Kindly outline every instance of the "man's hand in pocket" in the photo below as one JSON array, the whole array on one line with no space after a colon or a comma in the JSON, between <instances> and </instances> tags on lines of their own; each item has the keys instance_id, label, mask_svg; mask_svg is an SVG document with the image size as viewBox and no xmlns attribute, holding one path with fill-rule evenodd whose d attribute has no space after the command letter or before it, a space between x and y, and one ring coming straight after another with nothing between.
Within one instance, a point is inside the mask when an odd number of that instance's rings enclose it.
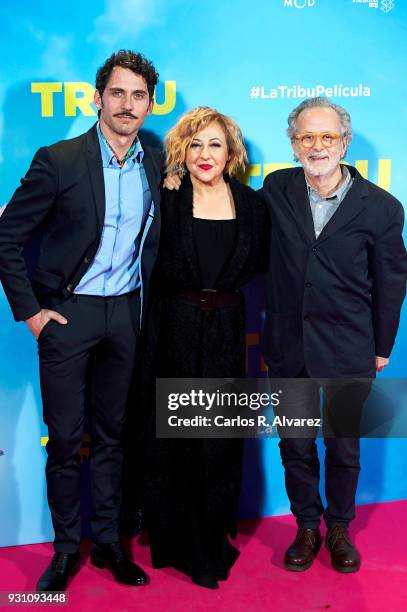
<instances>
[{"instance_id":1,"label":"man's hand in pocket","mask_svg":"<svg viewBox=\"0 0 407 612\"><path fill-rule=\"evenodd\" d=\"M68 323L67 319L55 311L46 309L42 309L42 310L25 321L25 322L36 339L38 339L41 332L44 327L50 320L54 320L58 323L64 325Z\"/></svg>"}]
</instances>

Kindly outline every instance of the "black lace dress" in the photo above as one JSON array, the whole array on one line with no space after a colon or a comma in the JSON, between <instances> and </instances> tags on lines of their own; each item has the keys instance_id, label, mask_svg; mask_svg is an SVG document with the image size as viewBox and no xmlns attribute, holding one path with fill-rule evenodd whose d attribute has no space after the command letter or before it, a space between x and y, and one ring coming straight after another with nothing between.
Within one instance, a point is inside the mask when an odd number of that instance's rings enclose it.
<instances>
[{"instance_id":1,"label":"black lace dress","mask_svg":"<svg viewBox=\"0 0 407 612\"><path fill-rule=\"evenodd\" d=\"M154 281L153 300L147 328L146 345L143 360L144 374L148 373L150 394L153 399L155 377L245 377L245 318L244 303L207 311L179 296L179 292L186 289L198 291L206 287L226 292L238 290L257 272L265 259L267 228L265 208L254 191L232 179L230 185L236 209L236 220L211 221L192 218L192 187L189 177L185 177L179 192L162 191L162 230L158 260ZM240 554L228 539L236 533L241 475L243 440L237 439L155 439L155 401L150 399L149 432L145 439L142 471L146 477L143 487L143 504L149 535L153 567L174 566L197 578L226 579L228 571Z\"/></svg>"}]
</instances>

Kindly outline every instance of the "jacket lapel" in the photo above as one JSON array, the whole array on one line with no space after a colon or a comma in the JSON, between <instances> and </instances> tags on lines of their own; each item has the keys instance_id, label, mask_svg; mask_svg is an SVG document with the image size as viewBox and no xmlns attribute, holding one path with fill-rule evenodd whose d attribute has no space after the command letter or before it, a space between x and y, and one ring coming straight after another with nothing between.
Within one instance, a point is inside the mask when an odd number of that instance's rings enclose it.
<instances>
[{"instance_id":1,"label":"jacket lapel","mask_svg":"<svg viewBox=\"0 0 407 612\"><path fill-rule=\"evenodd\" d=\"M355 168L348 166L348 169L354 179L354 182L336 211L321 232L317 242L323 241L341 228L346 225L364 209L366 205L365 199L368 194L368 185Z\"/></svg>"},{"instance_id":2,"label":"jacket lapel","mask_svg":"<svg viewBox=\"0 0 407 612\"><path fill-rule=\"evenodd\" d=\"M151 194L153 202L155 207L159 207L160 201L159 187L161 180L161 171L155 167L151 154L148 147L143 145L144 156L143 157L143 164L145 171Z\"/></svg>"},{"instance_id":3,"label":"jacket lapel","mask_svg":"<svg viewBox=\"0 0 407 612\"><path fill-rule=\"evenodd\" d=\"M294 177L287 187L287 199L289 207L300 230L308 242L316 242L315 233L308 191L303 170L299 169L298 173Z\"/></svg>"},{"instance_id":4,"label":"jacket lapel","mask_svg":"<svg viewBox=\"0 0 407 612\"><path fill-rule=\"evenodd\" d=\"M236 179L231 178L229 184L232 194L235 207L237 225L235 246L230 259L226 261L215 284L217 288L221 289L229 287L239 275L243 266L247 260L248 254L251 247L252 225L252 215L250 209L250 202L244 197L244 193L242 187Z\"/></svg>"},{"instance_id":5,"label":"jacket lapel","mask_svg":"<svg viewBox=\"0 0 407 612\"><path fill-rule=\"evenodd\" d=\"M193 189L189 174L183 178L179 192L180 202L179 212L180 218L180 238L187 260L191 275L197 287L201 287L201 278L198 258L195 246L193 230Z\"/></svg>"},{"instance_id":6,"label":"jacket lapel","mask_svg":"<svg viewBox=\"0 0 407 612\"><path fill-rule=\"evenodd\" d=\"M93 194L96 211L98 227L98 233L102 231L105 215L105 192L103 167L100 147L95 124L87 133L87 161L89 173Z\"/></svg>"}]
</instances>

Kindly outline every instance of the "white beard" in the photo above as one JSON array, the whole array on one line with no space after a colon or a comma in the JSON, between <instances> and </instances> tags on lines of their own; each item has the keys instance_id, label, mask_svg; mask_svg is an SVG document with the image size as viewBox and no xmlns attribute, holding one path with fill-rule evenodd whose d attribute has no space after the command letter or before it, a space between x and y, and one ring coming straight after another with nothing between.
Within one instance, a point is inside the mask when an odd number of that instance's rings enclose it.
<instances>
[{"instance_id":1,"label":"white beard","mask_svg":"<svg viewBox=\"0 0 407 612\"><path fill-rule=\"evenodd\" d=\"M333 157L328 157L323 163L317 164L313 163L308 157L304 157L301 161L305 171L309 176L318 177L328 176L334 173L338 166L341 158L340 153L339 153Z\"/></svg>"}]
</instances>

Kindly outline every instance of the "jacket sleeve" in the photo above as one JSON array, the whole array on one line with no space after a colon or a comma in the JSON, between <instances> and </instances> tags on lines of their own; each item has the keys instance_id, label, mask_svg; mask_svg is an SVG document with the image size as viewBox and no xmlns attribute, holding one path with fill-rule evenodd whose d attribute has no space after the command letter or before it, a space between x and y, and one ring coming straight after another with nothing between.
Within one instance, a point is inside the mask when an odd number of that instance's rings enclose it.
<instances>
[{"instance_id":1,"label":"jacket sleeve","mask_svg":"<svg viewBox=\"0 0 407 612\"><path fill-rule=\"evenodd\" d=\"M255 214L256 232L256 236L258 241L259 263L257 271L262 273L266 272L268 267L270 246L271 234L271 224L270 213L263 196L263 191L262 189L256 192Z\"/></svg>"},{"instance_id":2,"label":"jacket sleeve","mask_svg":"<svg viewBox=\"0 0 407 612\"><path fill-rule=\"evenodd\" d=\"M42 148L37 151L26 175L21 181L21 185L15 192L0 219L0 278L14 317L16 321L25 320L39 312L40 307L32 289L23 253L25 244L45 219L55 200L58 188L57 173L55 169L48 148Z\"/></svg>"},{"instance_id":3,"label":"jacket sleeve","mask_svg":"<svg viewBox=\"0 0 407 612\"><path fill-rule=\"evenodd\" d=\"M370 261L372 281L372 301L376 356L389 357L394 344L398 328L401 308L406 292L407 268L407 255L402 236L404 213L402 205L396 200L397 207L385 224L384 230L377 238L370 250Z\"/></svg>"}]
</instances>

